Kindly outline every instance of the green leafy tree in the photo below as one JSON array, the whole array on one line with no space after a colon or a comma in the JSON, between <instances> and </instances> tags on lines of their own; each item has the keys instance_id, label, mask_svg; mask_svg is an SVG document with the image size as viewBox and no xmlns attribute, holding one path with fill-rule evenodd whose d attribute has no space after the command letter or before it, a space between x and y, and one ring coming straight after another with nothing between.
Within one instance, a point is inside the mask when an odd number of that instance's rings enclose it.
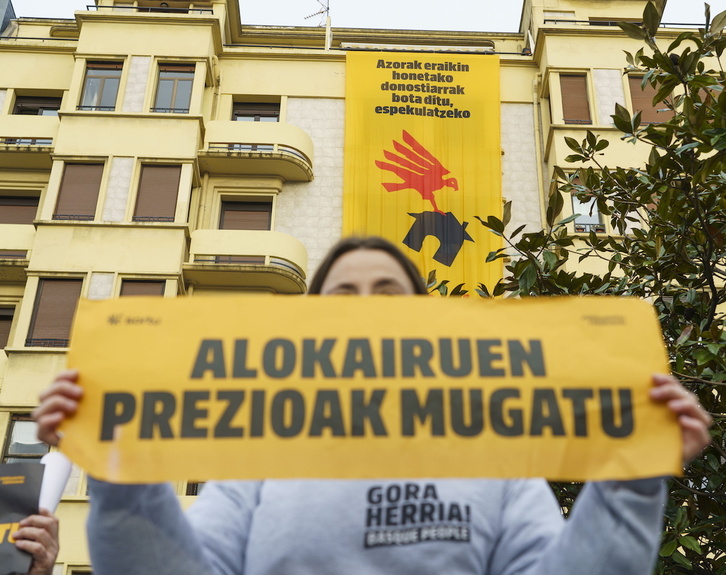
<instances>
[{"instance_id":1,"label":"green leafy tree","mask_svg":"<svg viewBox=\"0 0 726 575\"><path fill-rule=\"evenodd\" d=\"M505 259L505 277L490 291L481 283L477 290L481 296L532 296L558 294L608 294L638 296L653 302L661 322L673 371L714 417L713 444L691 464L684 477L672 480L657 574L726 574L726 333L724 329L726 306L726 75L720 61L726 46L726 11L711 19L708 4L704 29L683 32L667 47L655 43L661 17L653 4L647 4L641 25L623 22L620 26L629 37L644 41L645 47L634 54L626 54L629 70L643 75L643 83L655 87L654 105L673 111L672 118L659 124L642 124L639 112L632 115L620 105L612 118L624 140L651 148L647 162L642 167L608 167L603 161L608 142L589 132L582 142L567 138L572 153L566 161L582 165L571 174L556 168L556 183L546 211L546 227L542 231L523 233L523 226L508 233L510 203L505 206L503 218L490 217L480 223L505 240L506 247L489 254L488 260ZM599 212L609 219L614 235L595 233L572 235L567 226L576 216L560 219L566 194L573 194L583 202L595 201ZM599 275L572 271L574 260L603 259L607 271ZM578 487L570 484L555 486L564 509L568 509ZM430 286L446 295L446 287L434 282Z\"/></svg>"}]
</instances>

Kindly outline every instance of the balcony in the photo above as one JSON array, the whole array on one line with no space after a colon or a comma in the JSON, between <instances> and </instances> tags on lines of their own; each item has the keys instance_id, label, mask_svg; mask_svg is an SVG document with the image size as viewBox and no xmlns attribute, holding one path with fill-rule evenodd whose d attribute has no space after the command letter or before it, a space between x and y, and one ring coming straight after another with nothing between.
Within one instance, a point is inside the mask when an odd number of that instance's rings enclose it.
<instances>
[{"instance_id":1,"label":"balcony","mask_svg":"<svg viewBox=\"0 0 726 575\"><path fill-rule=\"evenodd\" d=\"M26 278L26 270L28 266L30 252L33 246L35 235L35 228L31 225L3 224L0 228L0 282L24 282Z\"/></svg>"},{"instance_id":2,"label":"balcony","mask_svg":"<svg viewBox=\"0 0 726 575\"><path fill-rule=\"evenodd\" d=\"M186 281L196 285L214 287L235 287L261 291L270 291L274 293L297 294L304 293L307 262L307 251L300 241L284 233L271 231L209 230L197 230L192 232L189 262L183 265L183 274Z\"/></svg>"},{"instance_id":3,"label":"balcony","mask_svg":"<svg viewBox=\"0 0 726 575\"><path fill-rule=\"evenodd\" d=\"M65 368L66 360L66 349L28 348L9 346L4 349L7 356L5 375L0 393L0 405L31 407L37 405L39 393L48 386L53 375ZM20 338L20 335L16 335L16 340Z\"/></svg>"},{"instance_id":4,"label":"balcony","mask_svg":"<svg viewBox=\"0 0 726 575\"><path fill-rule=\"evenodd\" d=\"M206 124L205 144L199 155L200 169L214 174L229 175L265 175L282 177L285 181L311 181L313 177L313 143L305 131L291 124L272 122L253 122L211 121Z\"/></svg>"},{"instance_id":5,"label":"balcony","mask_svg":"<svg viewBox=\"0 0 726 575\"><path fill-rule=\"evenodd\" d=\"M50 170L52 162L51 157L58 131L59 119L53 116L40 116L9 115L0 117L0 169L37 169Z\"/></svg>"}]
</instances>

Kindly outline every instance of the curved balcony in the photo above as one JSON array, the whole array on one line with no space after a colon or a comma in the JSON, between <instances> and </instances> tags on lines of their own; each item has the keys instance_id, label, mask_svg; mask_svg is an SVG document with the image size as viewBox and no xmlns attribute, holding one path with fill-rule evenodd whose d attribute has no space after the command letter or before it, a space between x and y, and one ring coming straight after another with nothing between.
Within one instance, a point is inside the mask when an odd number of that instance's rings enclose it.
<instances>
[{"instance_id":1,"label":"curved balcony","mask_svg":"<svg viewBox=\"0 0 726 575\"><path fill-rule=\"evenodd\" d=\"M52 116L40 116L9 115L0 117L0 169L50 169L52 162L51 157L59 125L59 118Z\"/></svg>"},{"instance_id":2,"label":"curved balcony","mask_svg":"<svg viewBox=\"0 0 726 575\"><path fill-rule=\"evenodd\" d=\"M199 152L200 170L216 174L245 175L269 175L281 177L288 181L311 181L313 177L313 144L308 134L303 130L290 124L274 122L255 122L211 121L206 124L206 129L204 149Z\"/></svg>"},{"instance_id":3,"label":"curved balcony","mask_svg":"<svg viewBox=\"0 0 726 575\"><path fill-rule=\"evenodd\" d=\"M305 281L307 264L307 251L300 241L284 233L271 231L211 230L204 229L192 232L189 258L189 262L183 265L183 273L186 281L201 286L232 287L297 295L306 291Z\"/></svg>"},{"instance_id":4,"label":"curved balcony","mask_svg":"<svg viewBox=\"0 0 726 575\"><path fill-rule=\"evenodd\" d=\"M35 237L35 229L33 225L3 224L0 228L0 282L24 282L26 278L26 272Z\"/></svg>"}]
</instances>

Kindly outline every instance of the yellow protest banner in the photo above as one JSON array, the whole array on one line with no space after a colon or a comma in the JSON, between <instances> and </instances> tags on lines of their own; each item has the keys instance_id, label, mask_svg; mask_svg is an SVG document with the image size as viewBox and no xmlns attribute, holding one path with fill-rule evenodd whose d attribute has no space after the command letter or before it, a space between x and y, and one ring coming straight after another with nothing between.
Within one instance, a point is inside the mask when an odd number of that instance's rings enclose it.
<instances>
[{"instance_id":1,"label":"yellow protest banner","mask_svg":"<svg viewBox=\"0 0 726 575\"><path fill-rule=\"evenodd\" d=\"M236 299L134 298L80 303L68 359L71 367L79 369L84 396L77 415L64 424L63 452L94 476L117 482L148 482L179 479L503 477L541 476L562 480L626 479L679 473L680 463L679 431L674 415L648 398L652 373L668 370L656 316L648 304L634 299L600 298L535 298L524 300L482 301L411 297L342 298L249 296Z\"/></svg>"},{"instance_id":2,"label":"yellow protest banner","mask_svg":"<svg viewBox=\"0 0 726 575\"><path fill-rule=\"evenodd\" d=\"M380 235L395 243L426 275L435 270L439 279L448 279L451 287L463 283L471 291L482 281L491 288L501 276L501 261L486 263L487 253L502 246L500 240L474 218L502 217L499 68L499 56L482 54L474 55L388 52L348 52L346 70L346 120L343 235Z\"/></svg>"}]
</instances>

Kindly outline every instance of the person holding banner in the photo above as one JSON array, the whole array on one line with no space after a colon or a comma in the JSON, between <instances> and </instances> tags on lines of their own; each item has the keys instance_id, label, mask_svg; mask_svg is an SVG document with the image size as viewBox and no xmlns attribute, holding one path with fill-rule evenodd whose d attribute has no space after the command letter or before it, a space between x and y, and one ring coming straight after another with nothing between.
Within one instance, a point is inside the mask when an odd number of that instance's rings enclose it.
<instances>
[{"instance_id":1,"label":"person holding banner","mask_svg":"<svg viewBox=\"0 0 726 575\"><path fill-rule=\"evenodd\" d=\"M602 575L642 575L650 572L657 555L665 495L662 478L599 482L586 485L566 522L546 481L539 479L414 479L400 480L281 480L208 482L194 505L184 514L171 485L120 485L89 479L91 510L88 526L89 546L96 575L131 573L246 575L298 574L447 573L453 575L570 575L596 572ZM309 293L322 295L414 295L427 293L416 268L392 244L379 238L344 239L332 249L311 281ZM679 417L684 465L709 444L710 417L674 377L654 374L650 399ZM76 370L61 373L42 397L35 414L41 439L56 446L60 439L57 429L61 421L75 413L83 394Z\"/></svg>"},{"instance_id":2,"label":"person holding banner","mask_svg":"<svg viewBox=\"0 0 726 575\"><path fill-rule=\"evenodd\" d=\"M24 519L19 523L20 529L11 535L15 541L15 547L33 556L31 567L27 575L52 575L53 567L59 551L59 542L58 537L59 523L57 518L48 510L41 508L39 512Z\"/></svg>"}]
</instances>

